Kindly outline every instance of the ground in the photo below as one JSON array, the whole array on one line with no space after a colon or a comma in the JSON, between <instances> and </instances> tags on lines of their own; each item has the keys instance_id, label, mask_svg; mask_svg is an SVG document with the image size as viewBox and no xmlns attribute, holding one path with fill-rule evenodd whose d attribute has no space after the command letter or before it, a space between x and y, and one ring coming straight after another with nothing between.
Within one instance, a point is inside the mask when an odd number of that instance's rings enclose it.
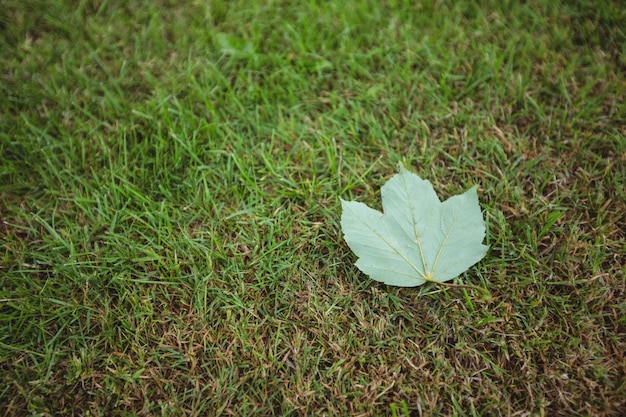
<instances>
[{"instance_id":1,"label":"ground","mask_svg":"<svg viewBox=\"0 0 626 417\"><path fill-rule=\"evenodd\" d=\"M119 1L3 0L0 19L0 415L181 416L186 415L379 416L620 416L626 414L626 193L626 12L619 1L403 1L301 2L258 0ZM391 287L371 280L360 272L340 230L341 199L360 201L380 210L380 187L397 172L398 163L431 182L442 199L476 186L486 225L487 256L453 282L477 287Z\"/></svg>"}]
</instances>

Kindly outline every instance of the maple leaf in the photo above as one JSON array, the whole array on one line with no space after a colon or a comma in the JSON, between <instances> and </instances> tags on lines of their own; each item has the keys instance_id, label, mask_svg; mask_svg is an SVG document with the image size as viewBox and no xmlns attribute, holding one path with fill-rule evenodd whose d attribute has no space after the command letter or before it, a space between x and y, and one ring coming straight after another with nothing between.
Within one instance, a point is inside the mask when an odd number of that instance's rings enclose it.
<instances>
[{"instance_id":1,"label":"maple leaf","mask_svg":"<svg viewBox=\"0 0 626 417\"><path fill-rule=\"evenodd\" d=\"M427 282L444 282L455 278L484 257L489 247L482 244L485 234L485 225L479 204L475 186L464 193L450 198L442 203L437 196L430 182L425 180L401 167L400 172L390 179L381 189L384 214L361 203L341 200L342 206L341 225L347 244L359 258L355 265L374 280L397 286L417 286Z\"/></svg>"}]
</instances>

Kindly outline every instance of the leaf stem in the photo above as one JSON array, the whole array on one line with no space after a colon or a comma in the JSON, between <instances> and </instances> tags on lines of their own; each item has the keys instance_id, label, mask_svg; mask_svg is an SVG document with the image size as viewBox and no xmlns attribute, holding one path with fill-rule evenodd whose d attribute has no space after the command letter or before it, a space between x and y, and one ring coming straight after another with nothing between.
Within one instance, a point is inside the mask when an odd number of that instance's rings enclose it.
<instances>
[{"instance_id":1,"label":"leaf stem","mask_svg":"<svg viewBox=\"0 0 626 417\"><path fill-rule=\"evenodd\" d=\"M422 277L425 281L434 284L450 288L463 288L467 289L476 290L482 293L482 297L487 299L491 299L491 293L488 289L474 285L468 284L460 284L456 283L442 282L427 278Z\"/></svg>"}]
</instances>

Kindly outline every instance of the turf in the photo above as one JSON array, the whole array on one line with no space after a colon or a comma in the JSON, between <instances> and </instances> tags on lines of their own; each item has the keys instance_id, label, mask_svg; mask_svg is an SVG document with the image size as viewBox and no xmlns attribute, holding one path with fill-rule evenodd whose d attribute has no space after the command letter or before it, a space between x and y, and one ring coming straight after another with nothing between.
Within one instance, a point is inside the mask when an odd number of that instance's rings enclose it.
<instances>
[{"instance_id":1,"label":"turf","mask_svg":"<svg viewBox=\"0 0 626 417\"><path fill-rule=\"evenodd\" d=\"M3 0L0 17L0 415L170 416L203 415L620 416L626 414L626 194L626 11L619 1L353 1L303 2L248 0L223 1ZM396 288L373 282L359 272L340 231L341 198L380 206L380 186L395 173L398 162L432 182L440 197L452 196L478 183L490 250L485 259L455 281L487 288L491 297L469 289L436 287Z\"/></svg>"}]
</instances>

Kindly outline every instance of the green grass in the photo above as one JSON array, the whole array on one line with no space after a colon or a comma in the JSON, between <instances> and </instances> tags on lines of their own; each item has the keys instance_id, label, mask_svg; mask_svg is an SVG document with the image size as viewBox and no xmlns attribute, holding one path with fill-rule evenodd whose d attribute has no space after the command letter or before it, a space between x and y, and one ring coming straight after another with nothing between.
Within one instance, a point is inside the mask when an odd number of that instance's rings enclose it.
<instances>
[{"instance_id":1,"label":"green grass","mask_svg":"<svg viewBox=\"0 0 626 417\"><path fill-rule=\"evenodd\" d=\"M626 12L619 1L438 2L418 1L289 2L283 1L83 1L3 0L0 19L0 415L180 416L185 415L321 415L620 416L626 414L626 193ZM395 173L398 162L432 182L439 195L446 198L477 184L488 227L488 256L456 281L488 288L490 300L476 291L435 287L393 288L372 281L358 272L340 231L340 198L359 200L380 208L380 186Z\"/></svg>"}]
</instances>

